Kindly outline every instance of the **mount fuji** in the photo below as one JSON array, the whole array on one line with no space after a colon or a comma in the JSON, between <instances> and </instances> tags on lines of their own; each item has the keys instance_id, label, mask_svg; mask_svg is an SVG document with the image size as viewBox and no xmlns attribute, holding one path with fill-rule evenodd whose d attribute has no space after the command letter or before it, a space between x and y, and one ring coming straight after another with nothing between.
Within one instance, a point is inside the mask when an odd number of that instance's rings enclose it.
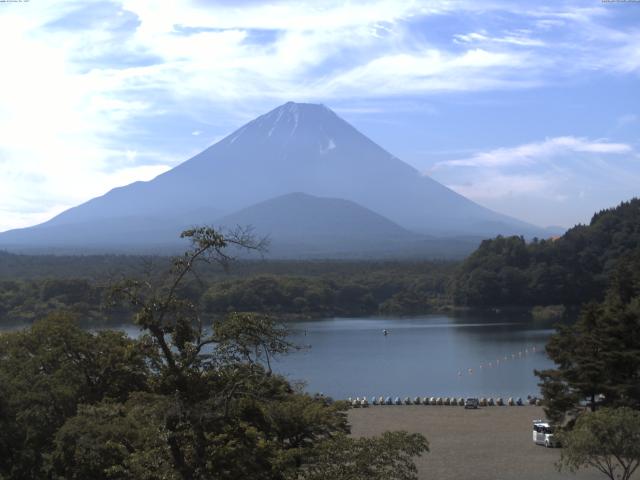
<instances>
[{"instance_id":1,"label":"mount fuji","mask_svg":"<svg viewBox=\"0 0 640 480\"><path fill-rule=\"evenodd\" d=\"M330 256L343 249L349 238L358 239L362 249L351 243L349 249L376 252L386 249L420 251L427 255L435 238L458 237L471 250L479 238L499 234L546 235L545 230L484 208L421 173L382 148L323 105L289 102L248 123L194 157L148 182L137 182L118 188L62 213L41 225L0 233L0 247L15 250L86 250L117 251L174 248L180 245L176 239L182 229L197 224L232 225L250 221L258 235L271 235L273 246L296 244L300 256L305 256L305 244L318 255Z\"/></svg>"}]
</instances>

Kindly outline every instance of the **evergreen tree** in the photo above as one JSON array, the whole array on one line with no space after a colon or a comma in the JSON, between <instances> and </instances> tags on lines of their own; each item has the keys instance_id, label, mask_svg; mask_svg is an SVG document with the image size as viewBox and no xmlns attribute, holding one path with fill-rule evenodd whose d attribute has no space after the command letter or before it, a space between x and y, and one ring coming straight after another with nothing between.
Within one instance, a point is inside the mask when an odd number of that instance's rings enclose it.
<instances>
[{"instance_id":1,"label":"evergreen tree","mask_svg":"<svg viewBox=\"0 0 640 480\"><path fill-rule=\"evenodd\" d=\"M453 284L453 297L457 304L473 306L519 305L525 306L562 304L572 306L577 306L590 301L603 301L607 285L607 280L620 259L632 253L640 243L640 199L635 198L616 207L596 213L588 225L577 225L558 238L543 240L535 239L528 243L521 237L501 237L483 241L477 250L464 261L456 273Z\"/></svg>"},{"instance_id":2,"label":"evergreen tree","mask_svg":"<svg viewBox=\"0 0 640 480\"><path fill-rule=\"evenodd\" d=\"M547 415L552 421L560 422L580 410L580 402L586 399L591 410L596 410L598 405L615 407L622 406L640 408L640 277L637 272L640 265L640 253L623 258L612 276L611 285L603 302L599 304L592 303L584 307L578 320L574 325L560 327L547 343L547 354L556 363L557 368L535 373L542 379L541 385Z\"/></svg>"}]
</instances>

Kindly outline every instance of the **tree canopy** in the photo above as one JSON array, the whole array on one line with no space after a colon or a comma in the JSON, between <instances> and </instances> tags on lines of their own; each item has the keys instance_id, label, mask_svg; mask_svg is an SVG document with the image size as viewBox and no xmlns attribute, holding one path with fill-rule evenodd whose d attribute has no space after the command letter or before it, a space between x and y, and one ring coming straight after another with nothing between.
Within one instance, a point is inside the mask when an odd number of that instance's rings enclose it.
<instances>
[{"instance_id":1,"label":"tree canopy","mask_svg":"<svg viewBox=\"0 0 640 480\"><path fill-rule=\"evenodd\" d=\"M234 268L226 273L207 264L198 266L198 277L186 277L179 287L181 297L190 299L204 314L223 316L232 311L264 313L279 317L316 317L389 313L425 313L451 304L448 287L455 264L435 262L295 262L234 262ZM69 265L48 264L53 261L46 257L42 259L46 267L41 273L37 268L39 257L17 256L21 261L14 264L4 261L0 251L0 323L4 325L19 325L30 324L54 311L65 310L73 312L84 326L100 327L129 323L135 310L124 303L118 308L105 308L110 284L125 278L135 278L156 284L170 266L166 258L91 256L68 260Z\"/></svg>"},{"instance_id":2,"label":"tree canopy","mask_svg":"<svg viewBox=\"0 0 640 480\"><path fill-rule=\"evenodd\" d=\"M584 307L577 322L570 326L561 326L548 342L546 349L548 355L558 367L536 373L540 376L547 415L556 422L561 422L581 410L581 401L587 400L592 411L599 405L615 407L626 406L639 409L640 403L640 251L621 259L611 277L611 284L602 303L590 303Z\"/></svg>"},{"instance_id":3,"label":"tree canopy","mask_svg":"<svg viewBox=\"0 0 640 480\"><path fill-rule=\"evenodd\" d=\"M114 331L89 332L82 329L70 314L55 314L25 330L0 334L0 479L7 479L206 479L256 479L275 480L319 478L319 472L334 472L337 479L358 479L387 478L409 480L417 478L413 458L429 449L423 436L399 431L373 439L348 438L347 404L309 395L292 387L284 378L271 372L270 359L296 347L287 341L287 330L265 315L232 313L209 321L182 287L201 262L229 263L226 249L231 243L243 248L260 248L249 236L225 236L207 227L184 232L194 247L175 260L169 274L152 282L130 278L114 287L114 301L130 303L142 333L136 340Z\"/></svg>"},{"instance_id":4,"label":"tree canopy","mask_svg":"<svg viewBox=\"0 0 640 480\"><path fill-rule=\"evenodd\" d=\"M640 465L640 412L626 407L612 409L607 408L580 417L572 429L561 434L563 448L559 464L560 468L567 468L574 472L581 468L589 466L598 470L612 480L629 480Z\"/></svg>"},{"instance_id":5,"label":"tree canopy","mask_svg":"<svg viewBox=\"0 0 640 480\"><path fill-rule=\"evenodd\" d=\"M579 305L586 302L603 300L607 285L607 280L619 259L633 252L640 243L640 198L621 203L618 207L599 212L594 215L589 225L578 225L570 229L562 237L527 242L521 237L500 237L483 241L477 250L464 261L456 274L453 286L453 296L457 304L474 306L531 305Z\"/></svg>"}]
</instances>

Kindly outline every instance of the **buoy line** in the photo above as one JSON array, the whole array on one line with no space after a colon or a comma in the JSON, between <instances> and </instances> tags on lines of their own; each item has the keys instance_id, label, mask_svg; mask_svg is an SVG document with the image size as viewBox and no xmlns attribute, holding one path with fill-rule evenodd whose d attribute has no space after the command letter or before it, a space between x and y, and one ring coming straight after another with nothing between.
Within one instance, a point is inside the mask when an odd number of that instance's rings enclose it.
<instances>
[{"instance_id":1,"label":"buoy line","mask_svg":"<svg viewBox=\"0 0 640 480\"><path fill-rule=\"evenodd\" d=\"M544 351L544 349L534 345L523 349L517 352L513 352L509 354L505 354L500 356L494 360L488 360L480 363L478 370L483 370L497 368L509 361L510 359L513 360L525 358L533 354ZM461 368L457 370L457 377L470 376L474 374L474 367L469 367L467 368Z\"/></svg>"}]
</instances>

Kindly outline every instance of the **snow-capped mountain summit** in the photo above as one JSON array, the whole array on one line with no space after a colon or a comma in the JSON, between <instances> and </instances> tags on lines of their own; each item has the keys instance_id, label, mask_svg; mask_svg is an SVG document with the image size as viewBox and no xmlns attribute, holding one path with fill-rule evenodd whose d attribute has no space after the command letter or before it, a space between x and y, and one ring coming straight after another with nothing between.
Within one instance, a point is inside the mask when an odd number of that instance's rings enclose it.
<instances>
[{"instance_id":1,"label":"snow-capped mountain summit","mask_svg":"<svg viewBox=\"0 0 640 480\"><path fill-rule=\"evenodd\" d=\"M310 140L318 143L319 148L323 150L323 142L329 149L329 144L335 145L324 129L333 121L338 120L342 121L335 113L323 105L289 102L255 119L236 131L225 139L229 144L233 144L245 134L255 134L267 141L283 146Z\"/></svg>"},{"instance_id":2,"label":"snow-capped mountain summit","mask_svg":"<svg viewBox=\"0 0 640 480\"><path fill-rule=\"evenodd\" d=\"M450 235L539 234L540 229L482 207L424 175L379 146L323 105L288 102L248 123L189 160L148 182L138 182L115 189L102 196L70 209L40 226L0 234L0 244L27 242L32 243L44 227L65 226L69 242L74 239L73 228L85 229L106 220L114 225L120 239L125 242L127 228L138 231L140 226L158 221L168 225L211 223L251 205L294 192L300 192L318 197L349 200L385 217L406 229L423 234ZM105 244L110 244L109 238L104 237Z\"/></svg>"}]
</instances>

